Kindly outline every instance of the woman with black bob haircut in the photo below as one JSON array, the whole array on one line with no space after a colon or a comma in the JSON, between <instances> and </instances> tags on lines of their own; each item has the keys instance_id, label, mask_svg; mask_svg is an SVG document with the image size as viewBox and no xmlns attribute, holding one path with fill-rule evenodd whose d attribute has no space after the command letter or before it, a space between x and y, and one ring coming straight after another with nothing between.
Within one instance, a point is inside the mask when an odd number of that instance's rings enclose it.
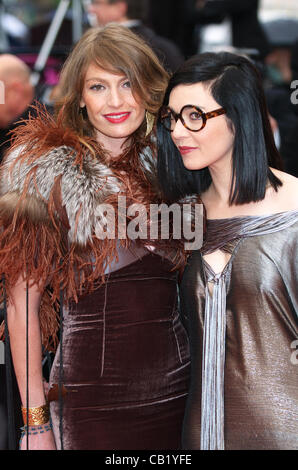
<instances>
[{"instance_id":1,"label":"woman with black bob haircut","mask_svg":"<svg viewBox=\"0 0 298 470\"><path fill-rule=\"evenodd\" d=\"M183 446L188 449L217 450L266 450L298 449L298 376L297 372L298 306L297 284L298 272L297 241L298 217L297 178L281 171L281 158L274 143L260 75L250 59L234 54L222 52L201 54L188 60L170 79L158 120L158 168L160 185L167 200L172 202L190 194L197 194L204 206L206 221L202 248L191 253L180 285L181 307L189 331L192 367L192 376L184 423Z\"/></svg>"},{"instance_id":2,"label":"woman with black bob haircut","mask_svg":"<svg viewBox=\"0 0 298 470\"><path fill-rule=\"evenodd\" d=\"M276 190L281 183L268 166L282 169L282 161L275 145L269 119L260 75L254 65L244 57L229 53L205 53L191 58L173 75L169 82L163 104L168 105L170 95L173 89L180 85L203 83L210 85L210 90L213 97L226 111L225 115L234 130L235 138L233 156L233 176L235 180L235 186L231 186L231 203L240 204L263 199L268 179ZM184 167L179 150L173 143L170 133L160 124L158 129L162 152L159 161L159 172L165 195L171 200L175 200L187 194L194 192L202 193L208 188L211 182L211 177L208 168L204 168L200 171L189 171Z\"/></svg>"}]
</instances>

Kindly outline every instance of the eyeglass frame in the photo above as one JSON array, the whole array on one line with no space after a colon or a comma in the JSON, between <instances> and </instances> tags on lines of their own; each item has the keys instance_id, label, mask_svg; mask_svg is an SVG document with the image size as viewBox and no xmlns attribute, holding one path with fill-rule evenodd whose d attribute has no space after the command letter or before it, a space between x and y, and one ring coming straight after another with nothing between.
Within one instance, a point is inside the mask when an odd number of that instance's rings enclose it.
<instances>
[{"instance_id":1,"label":"eyeglass frame","mask_svg":"<svg viewBox=\"0 0 298 470\"><path fill-rule=\"evenodd\" d=\"M163 106L161 109L159 114L161 123L166 130L170 132L174 132L174 129L169 129L165 126L161 115L164 108L165 109L169 109L172 114L177 124L179 118L185 128L192 132L198 132L202 130L206 125L207 120L217 116L222 115L226 113L226 110L222 107L212 111L206 113L201 110L198 106L187 104L182 107L179 113L174 112L171 108L167 106ZM194 130L189 128L186 124L182 116L182 114L185 108L193 108L197 110L201 115L202 119L202 126L200 129Z\"/></svg>"}]
</instances>

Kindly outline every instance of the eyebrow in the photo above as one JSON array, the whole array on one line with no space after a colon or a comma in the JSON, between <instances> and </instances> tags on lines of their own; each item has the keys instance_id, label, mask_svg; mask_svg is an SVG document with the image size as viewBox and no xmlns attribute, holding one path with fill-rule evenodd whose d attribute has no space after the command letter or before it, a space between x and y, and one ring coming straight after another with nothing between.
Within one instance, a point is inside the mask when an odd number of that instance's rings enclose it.
<instances>
[{"instance_id":1,"label":"eyebrow","mask_svg":"<svg viewBox=\"0 0 298 470\"><path fill-rule=\"evenodd\" d=\"M190 104L193 106L195 106L199 108L200 109L205 112L206 110L206 108L197 104L189 103ZM168 106L169 108L173 110L174 110L169 104ZM182 109L184 105L180 108L180 110Z\"/></svg>"},{"instance_id":2,"label":"eyebrow","mask_svg":"<svg viewBox=\"0 0 298 470\"><path fill-rule=\"evenodd\" d=\"M86 82L93 81L97 81L101 82L106 83L109 81L105 79L98 76L99 77L93 77L86 79ZM119 82L121 82L121 81L126 79L128 80L127 76L123 75L124 76L119 76Z\"/></svg>"}]
</instances>

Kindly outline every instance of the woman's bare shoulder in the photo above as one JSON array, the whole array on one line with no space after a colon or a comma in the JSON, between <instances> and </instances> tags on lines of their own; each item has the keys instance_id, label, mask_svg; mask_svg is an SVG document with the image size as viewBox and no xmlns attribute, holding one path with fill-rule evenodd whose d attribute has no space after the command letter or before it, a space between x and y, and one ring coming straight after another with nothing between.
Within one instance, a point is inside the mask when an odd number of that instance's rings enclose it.
<instances>
[{"instance_id":1,"label":"woman's bare shoulder","mask_svg":"<svg viewBox=\"0 0 298 470\"><path fill-rule=\"evenodd\" d=\"M298 178L282 171L273 169L273 173L282 181L282 185L276 194L277 202L281 205L283 210L298 210Z\"/></svg>"}]
</instances>

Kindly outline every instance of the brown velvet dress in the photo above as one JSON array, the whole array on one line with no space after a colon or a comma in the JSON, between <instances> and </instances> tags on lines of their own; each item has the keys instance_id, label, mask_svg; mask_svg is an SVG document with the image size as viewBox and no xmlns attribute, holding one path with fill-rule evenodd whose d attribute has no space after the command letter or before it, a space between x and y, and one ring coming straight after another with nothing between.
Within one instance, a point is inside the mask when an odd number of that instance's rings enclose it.
<instances>
[{"instance_id":1,"label":"brown velvet dress","mask_svg":"<svg viewBox=\"0 0 298 470\"><path fill-rule=\"evenodd\" d=\"M64 318L63 341L63 383L67 391L61 408L58 401L51 402L51 411L57 447L61 448L61 427L63 448L72 450L175 449L181 448L182 425L189 378L189 352L187 335L180 321L177 309L177 273L171 271L172 265L169 261L156 254L149 253L129 264L107 274L105 284L87 296L80 299L78 303L72 303ZM60 354L58 349L51 373L51 385L59 382L60 366Z\"/></svg>"},{"instance_id":2,"label":"brown velvet dress","mask_svg":"<svg viewBox=\"0 0 298 470\"><path fill-rule=\"evenodd\" d=\"M210 407L215 402L214 422L217 429L224 428L224 450L272 450L298 449L298 366L297 361L298 313L298 213L281 213L272 219L268 217L254 217L213 220L207 222L206 253L220 249L228 251L231 257L223 272L216 275L204 259L201 252L197 251L192 254L185 271L181 287L181 306L188 323L192 364L192 373L183 436L183 447L187 449L200 449L207 436L202 436L203 421L202 402L203 378L211 375L203 375L203 360L212 341L210 334L208 347L204 333L204 324L206 320L206 288L208 280L214 283L214 292L217 285L224 279L225 295L219 296L213 311L218 326L220 320L218 312L225 313L225 331L223 335L223 361L222 366L211 358L208 364L209 369L216 369L213 379L220 385L220 368L223 368L223 390L218 389L214 391L215 398L209 395L205 397ZM221 392L223 396L223 415L221 424L219 405ZM254 221L260 227L254 232L248 225ZM266 230L269 220L275 230ZM285 220L277 226L282 216Z\"/></svg>"},{"instance_id":3,"label":"brown velvet dress","mask_svg":"<svg viewBox=\"0 0 298 470\"><path fill-rule=\"evenodd\" d=\"M140 204L148 215L152 204L162 203L156 177L155 145L152 136L133 136L130 148L108 162L104 151L91 137L82 139L71 129L64 127L64 114L55 119L38 109L38 117L32 117L15 132L13 145L1 166L0 191L0 271L6 285L0 283L0 301L10 299L11 291L22 273L27 283L49 287L43 291L39 312L43 349L55 351L59 339L62 347L57 351L51 373L49 398L57 447L65 449L177 449L181 447L181 431L189 378L189 357L188 340L177 311L177 270L184 265L185 257L182 240L144 237L130 237L128 229L134 218L127 210L134 204ZM30 380L26 384L26 407L30 401ZM66 389L66 395L57 401L57 383L60 392ZM173 262L162 258L157 252L169 257ZM24 314L28 323L28 312L24 304ZM150 221L144 218L147 229ZM114 222L114 230L107 222ZM26 343L30 340L26 332Z\"/></svg>"}]
</instances>

